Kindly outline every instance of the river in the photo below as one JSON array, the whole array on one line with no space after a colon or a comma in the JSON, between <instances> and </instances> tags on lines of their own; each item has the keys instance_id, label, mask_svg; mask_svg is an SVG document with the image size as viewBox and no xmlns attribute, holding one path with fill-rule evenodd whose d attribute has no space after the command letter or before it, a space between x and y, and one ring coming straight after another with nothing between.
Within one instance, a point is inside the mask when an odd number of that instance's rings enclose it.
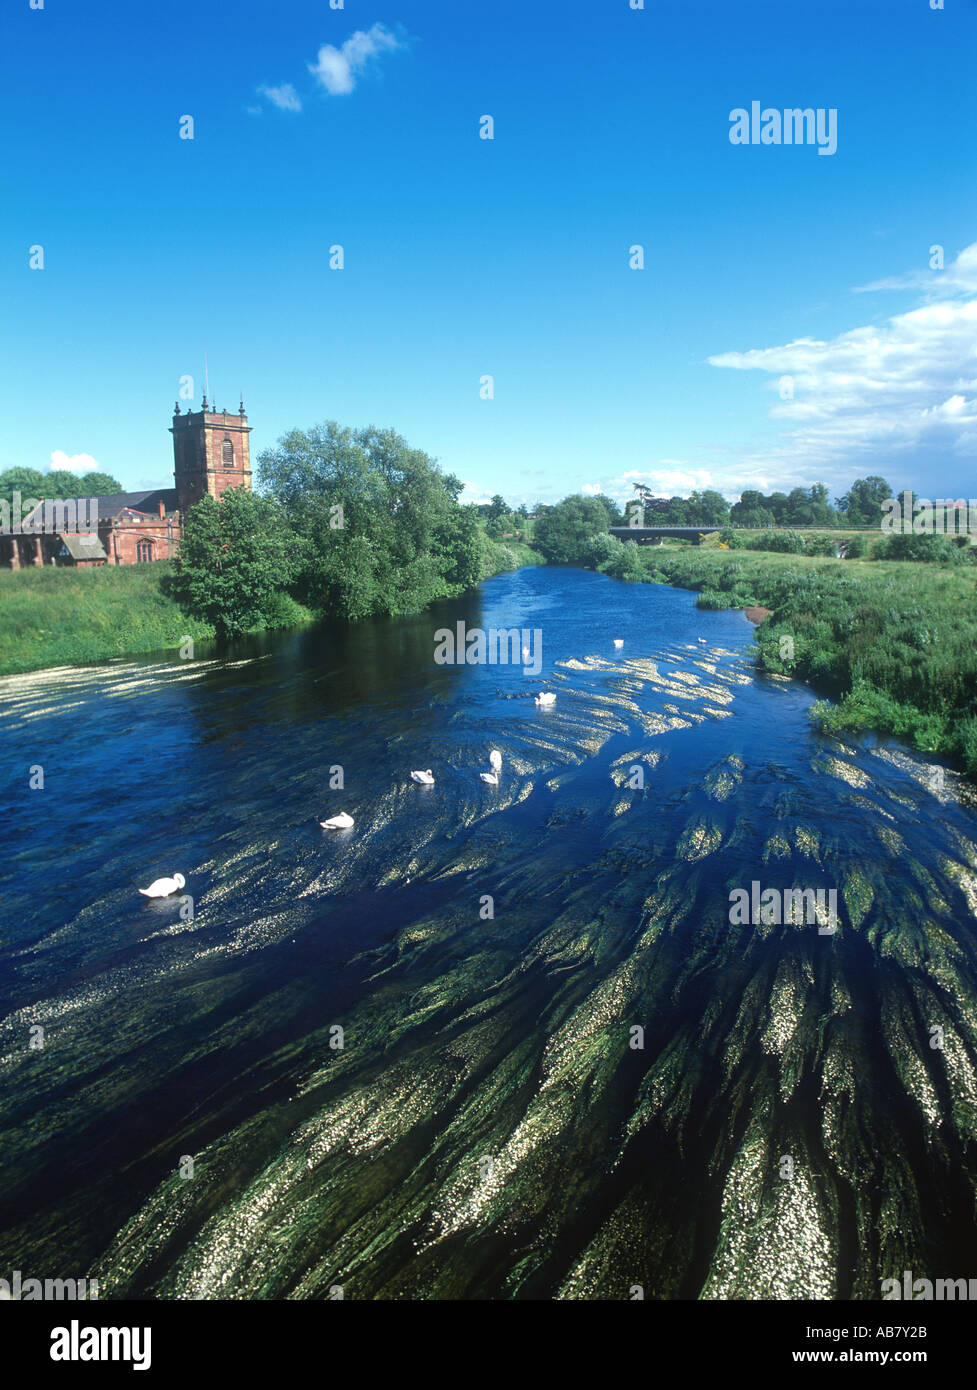
<instances>
[{"instance_id":1,"label":"river","mask_svg":"<svg viewBox=\"0 0 977 1390\"><path fill-rule=\"evenodd\" d=\"M807 687L758 674L748 657L752 628L742 613L698 611L694 594L567 569L525 568L411 618L270 634L240 643L228 659L139 658L0 680L0 751L6 768L0 973L0 1276L99 1277L101 1298L878 1298L884 1278L973 1276L977 1229L977 808L959 777L890 740L843 742L812 731ZM436 665L434 631L456 623L541 630L543 668ZM835 891L838 923L731 921L730 894L752 886ZM187 896L146 901L135 886L181 871ZM478 780L493 747L505 759L498 788ZM317 821L344 809L356 819L350 832L325 832ZM409 770L431 768L434 786L412 785ZM558 693L553 709L535 706L541 688Z\"/></svg>"}]
</instances>

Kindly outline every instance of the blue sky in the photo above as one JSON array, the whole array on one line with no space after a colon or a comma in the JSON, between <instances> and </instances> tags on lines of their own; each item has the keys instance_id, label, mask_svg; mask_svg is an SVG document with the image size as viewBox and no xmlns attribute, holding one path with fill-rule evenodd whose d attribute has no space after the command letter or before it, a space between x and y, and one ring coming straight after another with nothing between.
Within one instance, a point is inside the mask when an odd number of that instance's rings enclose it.
<instances>
[{"instance_id":1,"label":"blue sky","mask_svg":"<svg viewBox=\"0 0 977 1390\"><path fill-rule=\"evenodd\" d=\"M635 479L666 493L827 482L833 493L869 472L935 496L977 493L977 82L977 0L826 0L650 0L637 12L624 0L494 0L484 5L433 0L300 0L133 4L128 0L48 0L42 12L22 1L6 14L1 76L9 113L0 220L4 421L0 467L100 466L134 489L172 480L170 417L182 376L193 375L199 404L207 350L212 399L233 410L243 390L257 454L289 429L333 417L349 425L392 425L467 482L466 496L553 500L579 488L626 495ZM765 108L835 108L838 147L730 144L730 112L756 100ZM44 270L29 269L28 247L44 246ZM479 118L494 117L495 140L479 139ZM633 244L644 246L645 269L628 268ZM945 270L929 269L932 245L943 246ZM194 140L179 139L181 116L194 117ZM344 246L344 269L328 267L333 244ZM483 375L494 377L494 400L479 398Z\"/></svg>"}]
</instances>

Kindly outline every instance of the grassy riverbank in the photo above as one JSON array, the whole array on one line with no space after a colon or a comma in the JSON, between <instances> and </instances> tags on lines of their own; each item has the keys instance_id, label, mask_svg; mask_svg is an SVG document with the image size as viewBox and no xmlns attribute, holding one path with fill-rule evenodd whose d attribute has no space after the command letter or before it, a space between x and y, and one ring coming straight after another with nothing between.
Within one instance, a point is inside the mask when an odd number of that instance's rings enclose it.
<instances>
[{"instance_id":1,"label":"grassy riverbank","mask_svg":"<svg viewBox=\"0 0 977 1390\"><path fill-rule=\"evenodd\" d=\"M163 579L172 573L172 565L160 563L134 566L103 566L93 569L31 568L18 571L0 570L0 676L65 665L79 665L121 656L176 649L187 634L199 641L214 638L213 627L187 615L167 592ZM495 542L483 534L481 541L481 578L542 561L542 556L520 541ZM318 616L283 592L275 595L263 625L267 628L285 628L315 621Z\"/></svg>"},{"instance_id":2,"label":"grassy riverbank","mask_svg":"<svg viewBox=\"0 0 977 1390\"><path fill-rule=\"evenodd\" d=\"M766 670L802 677L839 703L819 702L812 714L821 727L831 731L856 731L870 728L902 737L920 749L960 760L971 776L977 776L977 568L906 562L851 560L759 552L661 546L638 549L642 579L700 591L699 606L710 608L744 608L755 605L773 610L773 616L756 629L759 664Z\"/></svg>"},{"instance_id":3,"label":"grassy riverbank","mask_svg":"<svg viewBox=\"0 0 977 1390\"><path fill-rule=\"evenodd\" d=\"M177 648L186 634L203 641L214 636L211 626L187 616L161 588L162 578L173 570L170 565L164 563L126 567L104 566L95 569L31 568L16 572L0 569L0 676L61 665L82 664L123 656ZM310 620L313 615L284 595L265 626L287 626Z\"/></svg>"}]
</instances>

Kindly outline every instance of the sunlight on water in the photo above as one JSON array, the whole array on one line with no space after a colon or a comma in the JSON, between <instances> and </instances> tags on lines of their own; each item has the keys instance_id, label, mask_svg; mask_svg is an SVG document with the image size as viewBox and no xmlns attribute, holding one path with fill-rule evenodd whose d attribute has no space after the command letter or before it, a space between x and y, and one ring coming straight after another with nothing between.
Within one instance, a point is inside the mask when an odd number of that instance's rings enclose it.
<instances>
[{"instance_id":1,"label":"sunlight on water","mask_svg":"<svg viewBox=\"0 0 977 1390\"><path fill-rule=\"evenodd\" d=\"M103 1296L326 1298L485 1298L627 1299L636 1284L651 1298L874 1298L893 1271L951 1274L973 1243L977 1117L977 820L972 792L956 775L896 746L818 739L806 721L810 692L756 675L742 658L752 632L741 614L695 612L692 595L551 569L502 576L442 613L333 633L282 634L228 663L130 662L0 681L0 731L14 764L45 763L50 792L23 793L4 871L6 974L0 1050L4 1128L2 1241L10 1262L35 1269L68 1256L100 1279ZM433 630L456 617L488 626L542 626L545 660L540 678L513 668L437 668L430 658ZM731 893L836 890L839 917L732 919ZM134 886L179 869L193 905L139 899ZM491 747L504 758L498 787L479 781ZM355 828L324 832L318 821L344 809ZM430 767L434 786L412 784L409 769ZM541 687L558 693L550 710L533 704ZM603 634L627 633L627 657Z\"/></svg>"}]
</instances>

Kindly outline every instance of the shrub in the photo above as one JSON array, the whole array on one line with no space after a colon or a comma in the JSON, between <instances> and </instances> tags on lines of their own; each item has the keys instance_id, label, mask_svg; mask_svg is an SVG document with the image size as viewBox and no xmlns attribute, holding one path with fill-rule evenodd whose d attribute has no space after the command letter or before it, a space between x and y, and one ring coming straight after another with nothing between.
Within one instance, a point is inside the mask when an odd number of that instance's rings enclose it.
<instances>
[{"instance_id":1,"label":"shrub","mask_svg":"<svg viewBox=\"0 0 977 1390\"><path fill-rule=\"evenodd\" d=\"M966 557L954 538L943 535L906 534L898 533L885 536L873 546L871 559L876 560L911 561L919 563L958 564Z\"/></svg>"},{"instance_id":2,"label":"shrub","mask_svg":"<svg viewBox=\"0 0 977 1390\"><path fill-rule=\"evenodd\" d=\"M593 534L585 543L583 557L586 564L594 568L599 569L614 558L621 548L622 544L618 538L607 532Z\"/></svg>"},{"instance_id":3,"label":"shrub","mask_svg":"<svg viewBox=\"0 0 977 1390\"><path fill-rule=\"evenodd\" d=\"M645 577L645 571L639 555L639 548L635 542L629 541L624 543L618 542L617 549L605 563L600 566L601 572L620 580L639 581Z\"/></svg>"},{"instance_id":4,"label":"shrub","mask_svg":"<svg viewBox=\"0 0 977 1390\"><path fill-rule=\"evenodd\" d=\"M773 552L802 554L805 548L803 538L798 532L791 530L785 531L763 531L756 537L746 539L746 546L751 549Z\"/></svg>"},{"instance_id":5,"label":"shrub","mask_svg":"<svg viewBox=\"0 0 977 1390\"><path fill-rule=\"evenodd\" d=\"M837 552L838 544L836 540L829 536L807 536L804 542L804 552L810 555L834 557Z\"/></svg>"}]
</instances>

